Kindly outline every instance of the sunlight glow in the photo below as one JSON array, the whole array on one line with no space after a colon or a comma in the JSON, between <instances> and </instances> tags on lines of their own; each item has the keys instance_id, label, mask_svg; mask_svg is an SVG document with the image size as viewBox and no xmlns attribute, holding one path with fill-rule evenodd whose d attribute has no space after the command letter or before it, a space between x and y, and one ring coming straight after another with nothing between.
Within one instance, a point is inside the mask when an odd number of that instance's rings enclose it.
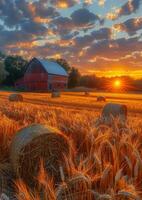
<instances>
[{"instance_id":1,"label":"sunlight glow","mask_svg":"<svg viewBox=\"0 0 142 200\"><path fill-rule=\"evenodd\" d=\"M122 84L120 80L115 80L114 83L114 87L118 89L121 88Z\"/></svg>"}]
</instances>

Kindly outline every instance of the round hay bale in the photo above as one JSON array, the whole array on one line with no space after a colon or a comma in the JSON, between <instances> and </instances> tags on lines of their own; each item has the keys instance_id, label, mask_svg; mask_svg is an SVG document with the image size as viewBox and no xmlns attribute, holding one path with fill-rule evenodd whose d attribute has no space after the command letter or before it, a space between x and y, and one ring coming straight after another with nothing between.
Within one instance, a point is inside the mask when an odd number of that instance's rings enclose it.
<instances>
[{"instance_id":1,"label":"round hay bale","mask_svg":"<svg viewBox=\"0 0 142 200\"><path fill-rule=\"evenodd\" d=\"M86 91L87 92L84 92L85 97L86 96L90 96L90 93Z\"/></svg>"},{"instance_id":2,"label":"round hay bale","mask_svg":"<svg viewBox=\"0 0 142 200\"><path fill-rule=\"evenodd\" d=\"M105 102L106 100L107 99L103 96L98 96L97 99L98 102Z\"/></svg>"},{"instance_id":3,"label":"round hay bale","mask_svg":"<svg viewBox=\"0 0 142 200\"><path fill-rule=\"evenodd\" d=\"M13 139L11 146L10 152L10 156L13 167L14 170L18 177L22 178L23 181L29 185L33 185L37 176L39 172L41 160L43 161L45 170L49 175L53 177L56 182L59 182L61 178L60 177L60 173L59 169L61 165L63 169L63 171L66 175L68 173L67 168L65 165L65 156L69 158L72 158L72 149L69 141L68 138L59 131L50 127L46 125L36 124L34 124L26 128L24 128L17 133Z\"/></svg>"},{"instance_id":4,"label":"round hay bale","mask_svg":"<svg viewBox=\"0 0 142 200\"><path fill-rule=\"evenodd\" d=\"M57 195L57 200L79 200L83 199L87 200L91 200L93 199L93 195L91 189L92 187L90 178L86 176L81 174L76 174L78 175L75 175L67 181L63 183L63 184L58 187L56 195Z\"/></svg>"},{"instance_id":5,"label":"round hay bale","mask_svg":"<svg viewBox=\"0 0 142 200\"><path fill-rule=\"evenodd\" d=\"M52 92L51 96L52 98L56 98L61 96L61 93L59 92Z\"/></svg>"},{"instance_id":6,"label":"round hay bale","mask_svg":"<svg viewBox=\"0 0 142 200\"><path fill-rule=\"evenodd\" d=\"M118 118L120 121L125 122L127 119L127 106L122 104L109 103L105 105L102 111L102 118L103 118L107 121L111 121L116 118Z\"/></svg>"},{"instance_id":7,"label":"round hay bale","mask_svg":"<svg viewBox=\"0 0 142 200\"><path fill-rule=\"evenodd\" d=\"M21 94L15 93L16 94L11 94L9 97L9 101L18 102L22 102L23 100L23 96Z\"/></svg>"}]
</instances>

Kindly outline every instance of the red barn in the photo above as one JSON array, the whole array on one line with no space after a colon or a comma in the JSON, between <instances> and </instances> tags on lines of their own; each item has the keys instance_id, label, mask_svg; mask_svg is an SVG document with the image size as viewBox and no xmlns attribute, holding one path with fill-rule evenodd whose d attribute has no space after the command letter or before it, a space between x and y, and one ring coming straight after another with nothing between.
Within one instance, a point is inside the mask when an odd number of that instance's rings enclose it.
<instances>
[{"instance_id":1,"label":"red barn","mask_svg":"<svg viewBox=\"0 0 142 200\"><path fill-rule=\"evenodd\" d=\"M68 87L67 86L68 79L68 75L64 68L62 67L57 63L53 61L46 60L35 58L33 58L28 64L27 69L23 78L16 81L15 86L16 88L20 89L24 89L30 91L44 91L59 90L63 90Z\"/></svg>"}]
</instances>

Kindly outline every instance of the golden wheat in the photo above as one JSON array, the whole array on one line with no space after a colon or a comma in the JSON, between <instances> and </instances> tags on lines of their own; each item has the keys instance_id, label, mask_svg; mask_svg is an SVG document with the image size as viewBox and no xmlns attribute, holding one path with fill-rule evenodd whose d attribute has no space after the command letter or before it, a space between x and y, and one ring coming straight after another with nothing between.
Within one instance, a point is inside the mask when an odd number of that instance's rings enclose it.
<instances>
[{"instance_id":1,"label":"golden wheat","mask_svg":"<svg viewBox=\"0 0 142 200\"><path fill-rule=\"evenodd\" d=\"M89 181L89 187L87 182L77 185L77 186L82 194L86 192L86 186L87 184L87 189L95 199L130 200L136 199L138 200L142 199L142 122L142 115L141 104L139 100L130 101L118 99L117 100L115 95L112 95L114 101L117 102L125 101L128 107L128 121L125 127L120 127L115 119L113 128L103 124L98 127L94 125L104 103L96 103L94 94L91 93L91 97L85 97L84 93L72 94L63 94L61 98L53 99L47 94L23 94L24 98L24 102L9 102L8 99L9 93L0 93L0 162L0 192L8 195L11 200L14 194L19 200L23 199L27 200L39 200L43 199L48 200L63 199L60 195L62 196L64 189L64 184L68 185L69 180L74 180L74 174L81 174L80 181L85 179L81 177L87 177ZM61 178L59 185L55 183L52 174L47 174L48 170L44 169L42 165L37 177L39 186L31 190L21 179L16 179L14 172L11 167L10 160L10 146L16 132L20 129L28 126L34 123L43 123L56 128L60 130L63 134L67 136L71 144L74 148L75 156L72 160L71 156L64 155L64 161L68 169L68 178L61 165L59 168L59 175ZM66 190L65 193L67 193L69 197L67 200L74 194ZM86 199L85 196L81 195L82 200ZM129 98L129 95L124 95L125 98ZM76 181L73 187L76 187ZM136 98L140 98L136 94ZM32 169L30 169L30 173L32 173Z\"/></svg>"}]
</instances>

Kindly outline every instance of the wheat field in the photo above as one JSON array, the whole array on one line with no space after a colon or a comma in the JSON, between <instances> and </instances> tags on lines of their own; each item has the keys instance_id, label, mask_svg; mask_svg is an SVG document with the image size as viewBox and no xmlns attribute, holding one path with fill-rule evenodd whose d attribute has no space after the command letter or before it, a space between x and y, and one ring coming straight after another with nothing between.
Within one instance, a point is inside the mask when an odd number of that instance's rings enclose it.
<instances>
[{"instance_id":1,"label":"wheat field","mask_svg":"<svg viewBox=\"0 0 142 200\"><path fill-rule=\"evenodd\" d=\"M107 93L105 94L107 101L103 103L96 102L96 96L103 94L99 93L92 93L88 98L82 93L72 92L62 93L61 98L51 98L51 94L41 93L22 93L25 102L9 102L8 99L10 92L0 92L0 189L1 199L36 200L93 200L103 200L107 199L114 200L142 200L142 94L115 94ZM11 142L16 132L20 129L36 123L47 124L58 129L69 138L69 142L73 144L75 155L74 161L75 165L70 166L70 170L73 175L67 179L61 168L60 171L62 181L57 184L54 181L46 172L41 162L40 170L38 176L38 186L33 189L29 188L20 178L16 177L12 169L10 158L10 148ZM115 120L113 128L103 125L96 127L95 123L100 114L105 103L107 102L122 103L128 106L128 118L126 126L120 130ZM66 163L71 158L66 157Z\"/></svg>"}]
</instances>

